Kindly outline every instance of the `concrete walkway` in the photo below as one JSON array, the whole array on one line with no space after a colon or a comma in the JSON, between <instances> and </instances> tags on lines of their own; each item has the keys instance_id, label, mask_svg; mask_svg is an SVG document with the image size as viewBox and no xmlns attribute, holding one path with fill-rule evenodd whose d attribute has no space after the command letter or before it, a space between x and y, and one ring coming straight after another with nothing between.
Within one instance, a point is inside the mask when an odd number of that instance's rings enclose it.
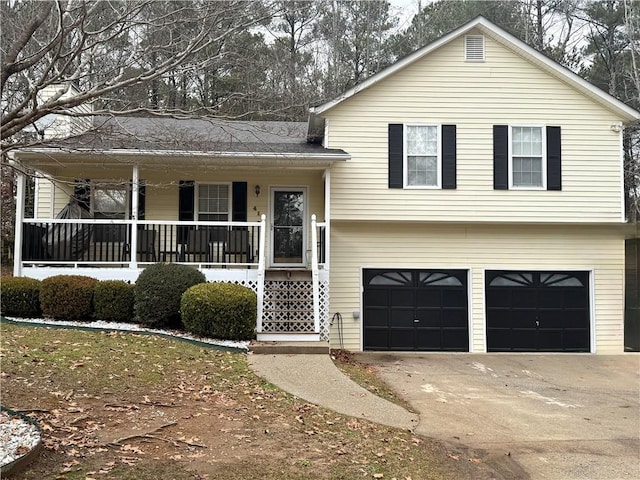
<instances>
[{"instance_id":1,"label":"concrete walkway","mask_svg":"<svg viewBox=\"0 0 640 480\"><path fill-rule=\"evenodd\" d=\"M419 419L417 415L411 413L399 406L377 396L361 387L346 376L336 367L328 355L306 354L256 354L248 356L249 365L256 374L286 391L309 402L328 408L339 413L389 426L412 430L417 427Z\"/></svg>"}]
</instances>

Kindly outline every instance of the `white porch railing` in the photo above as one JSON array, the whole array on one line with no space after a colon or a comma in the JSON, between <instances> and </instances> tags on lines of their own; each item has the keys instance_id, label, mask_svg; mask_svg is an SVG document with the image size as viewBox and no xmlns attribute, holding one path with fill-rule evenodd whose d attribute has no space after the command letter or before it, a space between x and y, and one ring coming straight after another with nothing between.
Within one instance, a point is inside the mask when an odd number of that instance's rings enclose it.
<instances>
[{"instance_id":1,"label":"white porch railing","mask_svg":"<svg viewBox=\"0 0 640 480\"><path fill-rule=\"evenodd\" d=\"M252 269L264 269L265 248L264 243L265 217L259 222L221 222L138 220L54 219L25 219L21 226L21 248L16 248L15 275L20 276L24 268L40 266L60 266L73 268L88 267L124 267L135 269L150 263L163 262L186 263L205 269L234 267Z\"/></svg>"}]
</instances>

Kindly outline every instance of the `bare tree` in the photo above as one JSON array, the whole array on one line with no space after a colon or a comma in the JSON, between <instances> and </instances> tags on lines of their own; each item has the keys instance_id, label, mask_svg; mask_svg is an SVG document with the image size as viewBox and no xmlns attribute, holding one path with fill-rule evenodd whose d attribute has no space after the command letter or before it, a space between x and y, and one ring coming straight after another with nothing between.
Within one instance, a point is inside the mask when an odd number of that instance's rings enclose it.
<instances>
[{"instance_id":1,"label":"bare tree","mask_svg":"<svg viewBox=\"0 0 640 480\"><path fill-rule=\"evenodd\" d=\"M190 113L187 84L194 72L215 68L216 62L223 60L224 53L217 47L229 38L262 22L275 12L273 5L254 0L217 2L202 0L175 0L168 2L156 2L152 0L107 1L89 0L74 0L20 1L4 0L0 6L2 19L2 51L0 85L2 108L0 134L3 153L42 140L22 135L25 130L33 129L47 115L77 116L82 115L75 107L92 102L96 114L126 114L137 113L182 115ZM162 87L178 89L183 98L165 106L157 96ZM57 85L74 85L76 89L51 89ZM205 113L217 114L215 106Z\"/></svg>"}]
</instances>

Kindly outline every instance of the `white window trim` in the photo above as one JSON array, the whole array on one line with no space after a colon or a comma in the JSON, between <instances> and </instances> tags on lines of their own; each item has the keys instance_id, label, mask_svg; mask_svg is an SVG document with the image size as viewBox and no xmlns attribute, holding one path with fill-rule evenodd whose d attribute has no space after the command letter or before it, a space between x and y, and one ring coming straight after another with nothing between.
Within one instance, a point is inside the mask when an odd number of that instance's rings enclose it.
<instances>
[{"instance_id":1,"label":"white window trim","mask_svg":"<svg viewBox=\"0 0 640 480\"><path fill-rule=\"evenodd\" d=\"M509 126L508 151L508 162L509 190L528 190L532 191L545 190L547 189L547 150L546 127L545 125L537 124L514 124ZM514 186L513 181L513 169L512 136L513 128L520 128L518 127L533 128L541 128L542 174L542 186Z\"/></svg>"},{"instance_id":2,"label":"white window trim","mask_svg":"<svg viewBox=\"0 0 640 480\"><path fill-rule=\"evenodd\" d=\"M233 199L232 186L232 182L206 182L196 182L194 190L194 221L199 221L199 217L200 213L206 214L210 214L210 212L201 212L199 208L199 191L201 185L228 185L228 204L227 221L231 221L232 217L233 209L232 201Z\"/></svg>"},{"instance_id":3,"label":"white window trim","mask_svg":"<svg viewBox=\"0 0 640 480\"><path fill-rule=\"evenodd\" d=\"M403 189L430 190L442 189L442 124L408 123L403 124ZM408 160L407 137L408 127L436 127L437 131L437 160L436 183L435 185L408 185Z\"/></svg>"},{"instance_id":4,"label":"white window trim","mask_svg":"<svg viewBox=\"0 0 640 480\"><path fill-rule=\"evenodd\" d=\"M95 193L96 189L123 189L125 192L125 207L124 218L129 220L130 214L130 208L131 186L126 182L123 186L123 181L105 180L90 180L90 212L92 216L95 215Z\"/></svg>"}]
</instances>

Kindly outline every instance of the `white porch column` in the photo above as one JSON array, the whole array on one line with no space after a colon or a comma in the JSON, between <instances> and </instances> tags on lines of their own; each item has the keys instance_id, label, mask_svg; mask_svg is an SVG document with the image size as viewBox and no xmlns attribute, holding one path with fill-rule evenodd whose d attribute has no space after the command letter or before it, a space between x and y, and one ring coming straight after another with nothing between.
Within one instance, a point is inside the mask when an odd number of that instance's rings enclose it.
<instances>
[{"instance_id":1,"label":"white porch column","mask_svg":"<svg viewBox=\"0 0 640 480\"><path fill-rule=\"evenodd\" d=\"M25 174L19 171L16 178L16 184L17 188L16 199L15 224L14 229L14 266L13 275L17 277L21 276L22 264L23 229L25 194Z\"/></svg>"},{"instance_id":2,"label":"white porch column","mask_svg":"<svg viewBox=\"0 0 640 480\"><path fill-rule=\"evenodd\" d=\"M325 211L324 213L325 219L325 256L324 269L328 271L330 270L330 240L331 218L331 177L330 168L328 168L324 171L325 189L325 203L324 207Z\"/></svg>"},{"instance_id":3,"label":"white porch column","mask_svg":"<svg viewBox=\"0 0 640 480\"><path fill-rule=\"evenodd\" d=\"M139 172L138 165L134 165L132 174L131 205L131 217L132 221L131 228L130 261L129 267L132 269L137 269L137 228L139 201Z\"/></svg>"},{"instance_id":4,"label":"white porch column","mask_svg":"<svg viewBox=\"0 0 640 480\"><path fill-rule=\"evenodd\" d=\"M317 221L316 216L314 213L312 216L311 228L312 244L313 246L311 254L312 272L312 288L313 306L314 328L315 333L320 333L320 322L319 299L319 276L318 269L317 228Z\"/></svg>"},{"instance_id":5,"label":"white porch column","mask_svg":"<svg viewBox=\"0 0 640 480\"><path fill-rule=\"evenodd\" d=\"M256 329L257 333L262 332L262 319L264 303L264 290L265 272L266 226L266 215L262 213L261 220L259 238L258 264L257 279L257 322Z\"/></svg>"}]
</instances>

